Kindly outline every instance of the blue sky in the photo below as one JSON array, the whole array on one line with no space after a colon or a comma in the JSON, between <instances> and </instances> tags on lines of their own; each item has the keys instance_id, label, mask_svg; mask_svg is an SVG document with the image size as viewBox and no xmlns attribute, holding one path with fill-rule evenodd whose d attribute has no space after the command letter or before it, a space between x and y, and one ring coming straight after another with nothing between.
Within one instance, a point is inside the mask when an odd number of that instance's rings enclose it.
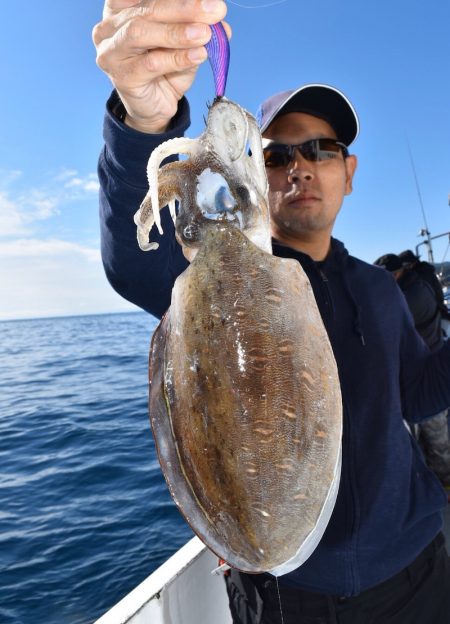
<instances>
[{"instance_id":1,"label":"blue sky","mask_svg":"<svg viewBox=\"0 0 450 624\"><path fill-rule=\"evenodd\" d=\"M352 149L360 158L352 196L346 199L334 232L345 243L352 254L371 262L384 252L397 252L420 243L419 231L424 225L408 150L410 144L429 227L433 235L450 229L450 149L450 83L448 79L450 4L443 0L375 0L324 0L320 3L289 0L268 7L270 0L235 0L229 3L228 19L233 29L227 96L254 113L260 100L274 92L309 82L324 82L343 89L358 111L362 130ZM99 253L96 163L102 143L101 133L104 104L111 88L108 80L96 66L90 30L101 17L102 0L73 0L69 2L41 1L24 3L3 3L0 45L2 98L0 129L0 319L131 310L131 306L111 290L103 274ZM201 133L207 102L213 98L213 83L209 65L203 65L188 96L192 106L192 124L189 135L194 137ZM448 241L435 245L435 260L442 260Z\"/></svg>"}]
</instances>

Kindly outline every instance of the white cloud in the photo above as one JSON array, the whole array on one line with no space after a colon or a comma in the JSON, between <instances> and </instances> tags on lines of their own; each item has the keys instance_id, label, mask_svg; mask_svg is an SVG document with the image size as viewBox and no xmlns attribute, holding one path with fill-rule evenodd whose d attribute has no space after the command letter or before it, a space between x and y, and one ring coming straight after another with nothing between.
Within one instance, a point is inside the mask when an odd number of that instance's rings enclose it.
<instances>
[{"instance_id":1,"label":"white cloud","mask_svg":"<svg viewBox=\"0 0 450 624\"><path fill-rule=\"evenodd\" d=\"M27 234L33 235L33 224L51 219L61 214L65 206L71 202L82 200L92 197L98 193L99 187L96 173L91 173L81 177L75 169L64 169L40 187L25 187L22 172L18 171L1 172L0 203L0 238L8 238ZM17 182L21 183L17 189Z\"/></svg>"},{"instance_id":2,"label":"white cloud","mask_svg":"<svg viewBox=\"0 0 450 624\"><path fill-rule=\"evenodd\" d=\"M2 187L4 188L15 182L17 180L22 177L23 173L22 171L18 170L10 170L6 171L4 170L0 170L0 172Z\"/></svg>"},{"instance_id":3,"label":"white cloud","mask_svg":"<svg viewBox=\"0 0 450 624\"><path fill-rule=\"evenodd\" d=\"M59 210L60 201L58 197L54 195L50 195L38 189L33 189L26 195L19 196L17 203L22 207L24 218L28 224L36 221L40 221L49 219L54 216L60 214L60 208Z\"/></svg>"},{"instance_id":4,"label":"white cloud","mask_svg":"<svg viewBox=\"0 0 450 624\"><path fill-rule=\"evenodd\" d=\"M30 233L30 227L34 222L46 220L58 214L59 214L59 200L55 197L49 196L38 190L33 190L27 193L12 196L9 192L0 190L0 238L8 238L16 236L21 236Z\"/></svg>"},{"instance_id":5,"label":"white cloud","mask_svg":"<svg viewBox=\"0 0 450 624\"><path fill-rule=\"evenodd\" d=\"M2 246L0 255L1 259L9 252L8 262L0 261L0 320L49 316L72 315L135 310L136 308L117 295L107 282L100 260L93 257L99 253L95 250L71 248L62 241L53 241L39 248L40 254L33 257L27 240L27 246L23 249L20 244L14 249L7 250ZM20 254L25 248L26 254Z\"/></svg>"},{"instance_id":6,"label":"white cloud","mask_svg":"<svg viewBox=\"0 0 450 624\"><path fill-rule=\"evenodd\" d=\"M62 169L59 174L55 175L55 180L59 181L63 181L71 178L75 176L78 176L78 171L74 169Z\"/></svg>"},{"instance_id":7,"label":"white cloud","mask_svg":"<svg viewBox=\"0 0 450 624\"><path fill-rule=\"evenodd\" d=\"M87 193L98 193L99 187L97 176L94 174L90 174L84 177L78 177L74 171L72 176L68 176L68 181L63 185L67 189L78 189L83 191Z\"/></svg>"},{"instance_id":8,"label":"white cloud","mask_svg":"<svg viewBox=\"0 0 450 624\"><path fill-rule=\"evenodd\" d=\"M94 195L98 190L98 182L95 174L80 175L75 169L64 169L53 176L40 186L25 184L24 175L19 171L4 172L0 177L0 319L79 314L131 310L136 308L116 294L109 285L104 274L100 256L99 245L78 240L73 242L78 227L80 210L66 210L79 202L84 202L87 209L97 203ZM70 232L70 240L64 240L66 232ZM97 234L89 238L96 238Z\"/></svg>"},{"instance_id":9,"label":"white cloud","mask_svg":"<svg viewBox=\"0 0 450 624\"><path fill-rule=\"evenodd\" d=\"M8 197L6 193L0 191L0 237L10 237L24 234L26 231L24 215L20 210L18 205Z\"/></svg>"},{"instance_id":10,"label":"white cloud","mask_svg":"<svg viewBox=\"0 0 450 624\"><path fill-rule=\"evenodd\" d=\"M0 258L33 258L44 257L57 259L65 255L73 257L80 256L86 260L92 262L100 262L100 252L98 248L91 248L67 241L55 239L44 240L40 239L23 238L10 241L0 242Z\"/></svg>"}]
</instances>

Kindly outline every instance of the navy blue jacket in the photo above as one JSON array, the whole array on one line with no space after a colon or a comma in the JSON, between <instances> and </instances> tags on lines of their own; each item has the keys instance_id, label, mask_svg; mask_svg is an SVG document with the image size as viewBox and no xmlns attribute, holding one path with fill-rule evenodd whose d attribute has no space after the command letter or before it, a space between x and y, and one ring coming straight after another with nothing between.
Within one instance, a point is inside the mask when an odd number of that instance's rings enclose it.
<instances>
[{"instance_id":1,"label":"navy blue jacket","mask_svg":"<svg viewBox=\"0 0 450 624\"><path fill-rule=\"evenodd\" d=\"M419 449L405 427L403 419L417 422L446 408L450 403L450 341L433 355L416 331L404 298L390 273L349 256L341 242L332 239L332 252L323 263L316 263L308 256L274 242L274 255L298 259L309 278L338 364L344 407L343 461L339 494L329 525L319 546L302 567L279 580L283 583L293 584L307 590L345 596L354 595L389 578L409 564L434 537L442 526L442 509L448 500L434 474L426 467ZM99 171L101 186L100 212L103 262L109 282L121 295L157 317L161 316L170 304L171 289L177 276L187 265L173 236L173 226L165 208L162 217L164 232L158 251L141 252L137 244L133 216L147 191L146 166L150 152L164 140L182 135L189 123L188 102L183 99L171 130L163 135L145 135L126 127L107 111L104 130L105 147L100 158Z\"/></svg>"},{"instance_id":2,"label":"navy blue jacket","mask_svg":"<svg viewBox=\"0 0 450 624\"><path fill-rule=\"evenodd\" d=\"M434 292L429 282L419 276L419 274L413 269L405 269L403 273L397 281L398 286L402 290L414 320L416 329L422 337L431 350L433 350L441 346L443 341L443 337L441 319L441 309Z\"/></svg>"}]
</instances>

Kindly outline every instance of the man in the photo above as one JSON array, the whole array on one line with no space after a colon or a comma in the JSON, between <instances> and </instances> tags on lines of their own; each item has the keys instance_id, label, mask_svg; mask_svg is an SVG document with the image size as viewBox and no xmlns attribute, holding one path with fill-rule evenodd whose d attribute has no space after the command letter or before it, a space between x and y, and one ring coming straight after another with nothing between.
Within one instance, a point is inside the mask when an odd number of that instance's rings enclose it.
<instances>
[{"instance_id":1,"label":"man","mask_svg":"<svg viewBox=\"0 0 450 624\"><path fill-rule=\"evenodd\" d=\"M413 318L416 329L432 352L438 349L443 345L443 336L438 302L436 300L432 287L411 268L406 267L400 256L389 253L377 259L373 264L383 267L392 274L404 295ZM413 425L414 434L420 443L425 455L427 463L437 476L444 487L450 492L450 447L448 423L448 410L446 409L423 422Z\"/></svg>"},{"instance_id":2,"label":"man","mask_svg":"<svg viewBox=\"0 0 450 624\"><path fill-rule=\"evenodd\" d=\"M450 320L450 314L444 301L444 295L442 286L436 274L435 267L431 263L420 260L419 256L415 255L412 251L408 249L400 253L399 256L403 266L407 269L413 270L417 275L431 286L443 320Z\"/></svg>"},{"instance_id":3,"label":"man","mask_svg":"<svg viewBox=\"0 0 450 624\"><path fill-rule=\"evenodd\" d=\"M426 343L431 350L435 350L442 346L443 342L443 336L439 303L436 299L434 291L429 282L424 279L410 266L405 264L399 256L390 253L382 256L374 262L375 265L380 266L391 272L400 288L404 294L414 320L415 327Z\"/></svg>"},{"instance_id":4,"label":"man","mask_svg":"<svg viewBox=\"0 0 450 624\"><path fill-rule=\"evenodd\" d=\"M233 570L226 580L234 623L280 623L280 602L285 623L365 622L384 624L431 622L439 624L450 621L450 569L440 530L446 497L439 483L422 460L415 443L402 423L404 417L413 422L442 410L450 400L450 343L432 356L416 332L405 302L389 274L350 256L342 244L330 236L345 194L350 194L357 160L346 151L358 132L358 121L352 106L341 92L326 86L312 85L272 97L263 104L258 116L264 139L275 255L298 259L309 277L338 364L344 407L343 465L340 488L333 515L320 544L303 566L279 579L279 591L271 575L245 575ZM164 237L155 236L161 247L155 252L141 253L137 247L132 217L147 190L145 168L149 153L162 141L184 133L189 123L189 107L183 95L191 85L197 64L206 58L203 46L209 38L206 25L223 18L226 8L222 2L106 0L103 22L94 29L99 65L108 73L117 90L109 100L105 123L105 148L100 158L102 253L108 279L120 294L159 317L169 305L172 284L187 264L175 240L167 208L162 211Z\"/></svg>"}]
</instances>

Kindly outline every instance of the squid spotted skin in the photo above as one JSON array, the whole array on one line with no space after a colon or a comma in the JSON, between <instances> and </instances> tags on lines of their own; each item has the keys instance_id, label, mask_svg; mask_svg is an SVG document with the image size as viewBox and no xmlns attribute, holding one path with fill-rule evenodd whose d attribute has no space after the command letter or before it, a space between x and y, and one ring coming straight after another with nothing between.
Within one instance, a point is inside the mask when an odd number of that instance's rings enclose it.
<instances>
[{"instance_id":1,"label":"squid spotted skin","mask_svg":"<svg viewBox=\"0 0 450 624\"><path fill-rule=\"evenodd\" d=\"M149 408L151 425L161 467L172 496L182 514L201 540L232 567L250 573L267 572L281 576L300 566L316 548L329 521L337 495L341 464L342 404L336 362L309 282L298 261L272 256L266 178L259 130L253 117L238 105L222 97L215 100L209 111L205 132L197 139L174 139L161 145L151 155L148 165L149 191L135 217L139 244L144 251L158 248L149 238L154 224L162 234L159 209L168 204L174 221L177 239L191 263L176 280L172 290L171 305L152 337L149 373L150 385ZM189 158L158 168L163 159L180 151Z\"/></svg>"},{"instance_id":2,"label":"squid spotted skin","mask_svg":"<svg viewBox=\"0 0 450 624\"><path fill-rule=\"evenodd\" d=\"M182 245L188 259L192 260L209 227L214 227L219 223L234 224L259 246L271 253L267 191L268 187L264 166L260 133L254 118L237 104L221 96L215 100L209 110L205 131L198 139L176 138L162 144L152 152L147 168L149 190L134 218L137 228L137 237L140 248L145 251L157 249L159 244L149 241L150 232L154 224L162 235L159 210L168 204L175 226L177 240ZM162 161L173 154L184 154L188 156L187 160L174 162L159 168ZM175 208L176 201L179 207L177 215Z\"/></svg>"}]
</instances>

